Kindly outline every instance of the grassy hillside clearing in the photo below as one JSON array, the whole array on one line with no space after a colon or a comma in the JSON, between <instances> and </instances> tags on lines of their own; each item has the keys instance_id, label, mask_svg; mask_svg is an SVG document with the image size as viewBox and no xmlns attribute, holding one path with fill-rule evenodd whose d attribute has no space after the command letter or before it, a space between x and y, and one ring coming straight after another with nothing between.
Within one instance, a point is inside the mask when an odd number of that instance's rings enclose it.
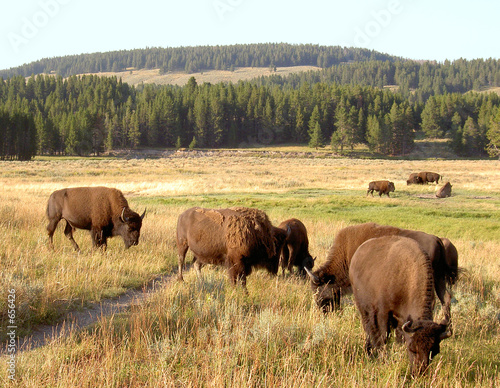
<instances>
[{"instance_id":1,"label":"grassy hillside clearing","mask_svg":"<svg viewBox=\"0 0 500 388\"><path fill-rule=\"evenodd\" d=\"M278 67L275 72L271 72L269 68L249 67L236 68L234 71L214 70L192 73L180 72L171 72L164 74L159 74L159 69L147 70L149 69L131 69L121 72L107 72L95 73L96 75L108 77L115 76L122 79L122 81L131 85L137 85L143 83L152 83L160 85L168 84L181 86L185 85L190 78L194 76L199 84L208 82L214 84L220 82L231 82L236 83L241 80L246 81L263 76L268 76L274 74L284 76L289 74L312 70L320 70L321 68L314 66L293 66L291 67Z\"/></svg>"},{"instance_id":2,"label":"grassy hillside clearing","mask_svg":"<svg viewBox=\"0 0 500 388\"><path fill-rule=\"evenodd\" d=\"M6 327L7 289L16 289L16 321L19 335L27 334L33 325L58 321L66 312L141 286L158 275L172 273L176 267L175 224L178 215L190 206L220 207L249 206L266 210L274 225L289 217L301 218L309 232L312 254L322 263L337 231L347 225L369 221L421 230L450 238L459 250L460 264L467 270L455 289L456 303L452 306L454 336L443 343L441 353L431 364L428 374L419 380L410 380L406 352L401 345L391 342L387 353L373 360L363 353L364 334L350 296L344 299L342 311L322 317L314 304L308 283L292 277L271 278L263 272L253 273L248 280L249 295L229 285L225 271L206 267L202 281L189 271L185 283L167 285L142 305L133 307L128 313L101 318L92 328L37 350L17 354L16 385L20 387L145 386L320 386L459 386L498 386L500 351L500 263L500 161L400 161L316 158L233 156L172 157L149 160L105 158L41 158L29 163L3 162L0 177L0 232L4 239L0 249L0 274L3 287L0 302L2 327ZM92 252L89 233L77 230L75 237L83 251L76 254L63 234L63 224L56 230L54 253L47 248L45 209L48 194L59 188L82 185L102 185L121 188L134 210L148 209L139 245L125 251L120 237L111 239L107 252ZM453 197L439 200L433 196L436 186L406 186L407 174L424 170L437 171L453 184ZM368 181L387 178L395 182L396 190L389 198L365 196ZM0 374L0 382L7 383L6 367ZM6 356L2 356L0 363L6 366Z\"/></svg>"}]
</instances>

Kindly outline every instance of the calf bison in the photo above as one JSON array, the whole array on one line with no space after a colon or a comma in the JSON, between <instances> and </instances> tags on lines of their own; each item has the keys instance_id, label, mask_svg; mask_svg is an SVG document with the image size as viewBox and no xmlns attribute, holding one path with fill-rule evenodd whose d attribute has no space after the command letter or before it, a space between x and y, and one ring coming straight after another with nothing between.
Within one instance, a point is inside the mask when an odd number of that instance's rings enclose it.
<instances>
[{"instance_id":1,"label":"calf bison","mask_svg":"<svg viewBox=\"0 0 500 388\"><path fill-rule=\"evenodd\" d=\"M253 268L264 268L274 275L278 273L279 255L287 233L282 229L273 227L266 214L260 210L240 207L225 209L209 209L194 207L185 211L178 217L177 228L177 243L179 272L178 276L179 280L183 280L183 270L186 254L189 248L193 252L195 267L198 271L204 264L212 264L225 266L229 273L229 277L234 285L240 280L242 285L246 290L246 278L251 273Z\"/></svg>"},{"instance_id":2,"label":"calf bison","mask_svg":"<svg viewBox=\"0 0 500 388\"><path fill-rule=\"evenodd\" d=\"M443 243L438 237L423 232L403 229L391 226L379 225L374 222L345 227L336 234L334 242L328 253L326 261L323 265L313 272L305 268L311 279L311 285L317 305L324 313L340 307L340 295L352 292L348 274L351 259L355 252L362 243L372 238L390 235L397 235L412 238L418 242L422 249L431 259L434 275L434 281L436 292L445 310L445 305L451 298L447 289L447 282L450 286L455 282L458 271L457 267L450 267L446 259Z\"/></svg>"},{"instance_id":3,"label":"calf bison","mask_svg":"<svg viewBox=\"0 0 500 388\"><path fill-rule=\"evenodd\" d=\"M367 196L370 192L373 197L373 191L378 191L381 198L382 194L386 194L389 198L390 197L389 192L394 192L395 188L394 183L386 180L382 180L378 181L373 181L369 183L369 186L367 192Z\"/></svg>"},{"instance_id":4,"label":"calf bison","mask_svg":"<svg viewBox=\"0 0 500 388\"><path fill-rule=\"evenodd\" d=\"M410 238L398 236L384 236L366 241L357 249L352 258L349 270L349 278L352 285L355 303L360 313L363 327L366 334L366 351L370 353L379 349L385 344L392 328L398 327L402 329L413 376L417 376L423 373L427 367L431 358L440 352L440 341L451 336L449 327L450 311L445 311L445 318L440 324L433 322L434 279L431 261L416 241Z\"/></svg>"},{"instance_id":5,"label":"calf bison","mask_svg":"<svg viewBox=\"0 0 500 388\"><path fill-rule=\"evenodd\" d=\"M119 235L123 238L126 248L138 244L143 219L146 211L141 215L131 210L121 191L113 188L101 187L78 187L74 188L67 188L55 191L50 195L47 206L46 213L49 223L47 227L50 245L53 250L53 235L58 223L63 218L66 222L64 233L72 243L77 252L80 248L72 236L75 229L82 229L90 231L94 247L102 247L106 250L108 238Z\"/></svg>"},{"instance_id":6,"label":"calf bison","mask_svg":"<svg viewBox=\"0 0 500 388\"><path fill-rule=\"evenodd\" d=\"M285 242L282 248L280 258L280 264L284 276L286 268L291 273L293 273L293 266L297 267L298 274L302 276L306 276L305 267L311 270L314 265L314 260L308 250L309 244L306 227L304 225L300 220L293 218L282 222L278 227L282 229L287 233Z\"/></svg>"},{"instance_id":7,"label":"calf bison","mask_svg":"<svg viewBox=\"0 0 500 388\"><path fill-rule=\"evenodd\" d=\"M407 185L414 184L423 184L422 178L420 177L418 173L411 173L407 181Z\"/></svg>"},{"instance_id":8,"label":"calf bison","mask_svg":"<svg viewBox=\"0 0 500 388\"><path fill-rule=\"evenodd\" d=\"M436 192L436 197L440 198L444 198L452 196L451 195L452 186L448 180L442 187L440 187Z\"/></svg>"},{"instance_id":9,"label":"calf bison","mask_svg":"<svg viewBox=\"0 0 500 388\"><path fill-rule=\"evenodd\" d=\"M422 184L426 184L430 182L435 182L436 184L439 182L440 176L439 174L432 172L419 172L418 175L422 181Z\"/></svg>"}]
</instances>

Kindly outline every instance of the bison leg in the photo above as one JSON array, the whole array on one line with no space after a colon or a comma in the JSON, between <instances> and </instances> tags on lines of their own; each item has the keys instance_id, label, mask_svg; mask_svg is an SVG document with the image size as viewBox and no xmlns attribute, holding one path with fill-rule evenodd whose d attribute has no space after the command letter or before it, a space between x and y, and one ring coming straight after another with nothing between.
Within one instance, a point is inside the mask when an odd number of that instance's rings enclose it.
<instances>
[{"instance_id":1,"label":"bison leg","mask_svg":"<svg viewBox=\"0 0 500 388\"><path fill-rule=\"evenodd\" d=\"M60 218L56 218L58 219L51 219L47 227L48 234L49 238L49 245L51 249L54 249L53 240L53 235L60 220Z\"/></svg>"},{"instance_id":2,"label":"bison leg","mask_svg":"<svg viewBox=\"0 0 500 388\"><path fill-rule=\"evenodd\" d=\"M201 277L201 269L204 265L195 257L194 256L193 262L196 273L198 277Z\"/></svg>"},{"instance_id":3,"label":"bison leg","mask_svg":"<svg viewBox=\"0 0 500 388\"><path fill-rule=\"evenodd\" d=\"M183 272L186 254L189 247L186 240L181 242L179 241L177 242L178 250L178 279L179 281L183 281Z\"/></svg>"},{"instance_id":4,"label":"bison leg","mask_svg":"<svg viewBox=\"0 0 500 388\"><path fill-rule=\"evenodd\" d=\"M103 247L103 250L106 250L107 244L106 238L104 236L103 230L101 229L92 228L91 233L93 245L94 248L98 248Z\"/></svg>"},{"instance_id":5,"label":"bison leg","mask_svg":"<svg viewBox=\"0 0 500 388\"><path fill-rule=\"evenodd\" d=\"M73 246L76 251L80 251L78 244L76 242L73 237L73 233L75 230L75 228L71 226L69 222L67 220L65 228L64 233L69 240L70 240L73 245Z\"/></svg>"},{"instance_id":6,"label":"bison leg","mask_svg":"<svg viewBox=\"0 0 500 388\"><path fill-rule=\"evenodd\" d=\"M368 195L370 192L373 197L373 190L368 189L367 192L366 196L368 196Z\"/></svg>"},{"instance_id":7,"label":"bison leg","mask_svg":"<svg viewBox=\"0 0 500 388\"><path fill-rule=\"evenodd\" d=\"M288 270L292 275L293 273L293 267L295 263L297 255L297 250L292 247L294 246L290 246L289 251L290 251L288 265Z\"/></svg>"},{"instance_id":8,"label":"bison leg","mask_svg":"<svg viewBox=\"0 0 500 388\"><path fill-rule=\"evenodd\" d=\"M282 269L282 275L284 278L285 274L285 270L288 265L289 256L289 252L287 244L284 244L281 251L279 259L279 263L278 267Z\"/></svg>"},{"instance_id":9,"label":"bison leg","mask_svg":"<svg viewBox=\"0 0 500 388\"><path fill-rule=\"evenodd\" d=\"M242 285L246 292L246 273L245 268L240 258L240 260L230 266L229 271L229 276L231 281L234 286L239 282L237 281L241 282Z\"/></svg>"}]
</instances>

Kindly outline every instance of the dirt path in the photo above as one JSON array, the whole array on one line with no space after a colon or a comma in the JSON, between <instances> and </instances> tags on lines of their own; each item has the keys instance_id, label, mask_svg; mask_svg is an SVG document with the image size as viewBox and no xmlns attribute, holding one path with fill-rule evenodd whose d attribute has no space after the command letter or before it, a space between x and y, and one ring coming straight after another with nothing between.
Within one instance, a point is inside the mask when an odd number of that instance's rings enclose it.
<instances>
[{"instance_id":1,"label":"dirt path","mask_svg":"<svg viewBox=\"0 0 500 388\"><path fill-rule=\"evenodd\" d=\"M80 311L75 311L69 312L62 322L52 325L40 325L34 330L32 334L23 338L19 338L18 342L17 351L21 351L32 350L46 345L52 342L69 336L70 334L80 330L96 322L101 318L126 311L132 306L141 304L161 288L165 287L169 282L173 281L176 277L175 273L167 275L160 275L140 289L132 289L118 297L104 300ZM4 354L6 349L1 349L0 354Z\"/></svg>"}]
</instances>

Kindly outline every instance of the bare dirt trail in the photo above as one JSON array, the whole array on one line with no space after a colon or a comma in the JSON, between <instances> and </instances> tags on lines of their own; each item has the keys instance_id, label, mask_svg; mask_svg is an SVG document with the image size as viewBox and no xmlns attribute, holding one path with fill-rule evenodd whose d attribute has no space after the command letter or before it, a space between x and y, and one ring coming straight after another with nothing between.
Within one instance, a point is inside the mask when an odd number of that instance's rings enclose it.
<instances>
[{"instance_id":1,"label":"bare dirt trail","mask_svg":"<svg viewBox=\"0 0 500 388\"><path fill-rule=\"evenodd\" d=\"M176 279L176 274L172 273L167 275L160 275L148 283L141 289L131 289L118 297L104 300L82 310L77 310L69 312L63 320L53 325L40 325L28 336L18 339L17 351L23 351L32 350L69 336L69 335L85 328L97 322L104 317L106 317L126 311L132 306L144 303L150 296ZM0 349L0 355L6 353L6 349Z\"/></svg>"}]
</instances>

